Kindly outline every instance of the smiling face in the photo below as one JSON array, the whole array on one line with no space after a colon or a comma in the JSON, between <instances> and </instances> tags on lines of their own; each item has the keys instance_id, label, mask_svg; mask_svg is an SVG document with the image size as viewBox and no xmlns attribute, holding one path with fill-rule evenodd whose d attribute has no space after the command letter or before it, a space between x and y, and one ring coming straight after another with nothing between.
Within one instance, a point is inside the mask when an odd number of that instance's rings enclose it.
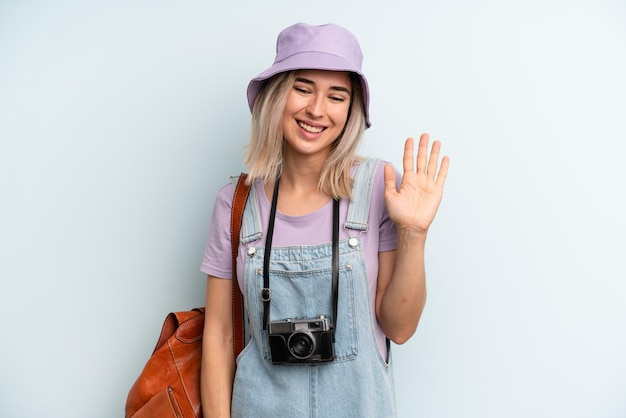
<instances>
[{"instance_id":1,"label":"smiling face","mask_svg":"<svg viewBox=\"0 0 626 418\"><path fill-rule=\"evenodd\" d=\"M333 144L342 132L346 124L349 112L352 92L352 86L349 73L317 70L304 70L296 72L295 82L287 98L282 119L284 137L286 142L285 155L314 155L326 158L330 152Z\"/></svg>"}]
</instances>

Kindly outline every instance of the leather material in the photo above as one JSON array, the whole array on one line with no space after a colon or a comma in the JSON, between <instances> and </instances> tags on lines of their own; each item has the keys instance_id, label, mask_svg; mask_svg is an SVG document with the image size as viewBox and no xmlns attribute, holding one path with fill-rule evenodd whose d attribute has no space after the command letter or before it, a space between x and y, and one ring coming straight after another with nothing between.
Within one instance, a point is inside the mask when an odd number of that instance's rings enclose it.
<instances>
[{"instance_id":1,"label":"leather material","mask_svg":"<svg viewBox=\"0 0 626 418\"><path fill-rule=\"evenodd\" d=\"M232 302L233 322L233 344L235 359L243 349L245 342L245 337L244 332L245 328L243 310L243 297L238 285L237 276L237 258L240 236L240 230L243 218L243 214L250 190L250 185L246 184L247 174L241 173L234 192L231 214L231 237L232 271L233 278L232 282L233 294Z\"/></svg>"},{"instance_id":2,"label":"leather material","mask_svg":"<svg viewBox=\"0 0 626 418\"><path fill-rule=\"evenodd\" d=\"M174 312L167 315L154 351L141 373L129 391L125 409L125 418L137 418L202 417L200 383L200 369L202 353L202 340L204 325L204 308L197 308L190 311ZM242 217L250 186L245 184L246 174L241 174L233 198L233 207L231 215L231 239L233 255L233 319L234 353L235 359L244 347L244 322L242 296L236 279L236 258Z\"/></svg>"},{"instance_id":3,"label":"leather material","mask_svg":"<svg viewBox=\"0 0 626 418\"><path fill-rule=\"evenodd\" d=\"M170 313L166 318L158 341L153 353L139 377L129 392L126 405L126 417L140 418L145 417L201 417L200 396L200 365L202 348L201 344L204 322L204 308L199 308L192 311Z\"/></svg>"}]
</instances>

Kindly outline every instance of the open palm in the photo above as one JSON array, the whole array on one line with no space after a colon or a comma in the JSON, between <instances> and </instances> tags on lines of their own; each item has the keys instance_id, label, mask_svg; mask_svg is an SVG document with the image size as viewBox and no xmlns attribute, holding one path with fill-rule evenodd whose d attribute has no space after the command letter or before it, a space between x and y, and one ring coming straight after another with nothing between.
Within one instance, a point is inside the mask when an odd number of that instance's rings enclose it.
<instances>
[{"instance_id":1,"label":"open palm","mask_svg":"<svg viewBox=\"0 0 626 418\"><path fill-rule=\"evenodd\" d=\"M409 228L422 232L426 232L434 219L443 195L443 191L449 165L449 157L443 157L439 166L439 157L441 142L435 141L432 145L430 155L428 157L428 146L429 138L428 134L422 134L420 138L417 155L417 164L415 164L414 149L414 138L408 138L405 143L403 161L403 173L400 187L396 190L396 176L392 165L387 165L384 172L385 186L385 200L391 220L395 223L398 229Z\"/></svg>"}]
</instances>

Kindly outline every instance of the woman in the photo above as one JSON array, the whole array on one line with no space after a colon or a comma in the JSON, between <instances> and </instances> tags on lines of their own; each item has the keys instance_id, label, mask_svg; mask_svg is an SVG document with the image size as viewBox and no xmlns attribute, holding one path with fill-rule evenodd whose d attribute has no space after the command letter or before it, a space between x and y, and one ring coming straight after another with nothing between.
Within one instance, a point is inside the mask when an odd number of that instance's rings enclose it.
<instances>
[{"instance_id":1,"label":"woman","mask_svg":"<svg viewBox=\"0 0 626 418\"><path fill-rule=\"evenodd\" d=\"M250 340L235 364L232 354L231 282L229 222L233 187L229 183L217 195L202 270L208 275L202 371L202 403L205 416L342 416L394 416L395 406L388 340L401 345L414 334L425 303L424 249L427 232L439 205L448 168L447 156L438 167L440 143L434 142L428 157L428 135L421 136L415 165L413 139L406 140L401 181L390 164L355 156L363 130L370 126L368 84L361 71L362 53L352 33L337 25L310 26L298 23L279 33L275 64L250 82L247 95L252 112L251 137L245 159L252 188L244 216L237 268L250 328Z\"/></svg>"}]
</instances>

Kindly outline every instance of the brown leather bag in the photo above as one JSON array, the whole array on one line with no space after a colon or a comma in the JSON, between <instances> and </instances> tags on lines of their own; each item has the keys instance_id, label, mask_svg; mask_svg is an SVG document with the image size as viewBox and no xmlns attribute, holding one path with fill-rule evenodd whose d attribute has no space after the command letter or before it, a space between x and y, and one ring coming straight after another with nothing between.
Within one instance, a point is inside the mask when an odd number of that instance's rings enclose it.
<instances>
[{"instance_id":1,"label":"brown leather bag","mask_svg":"<svg viewBox=\"0 0 626 418\"><path fill-rule=\"evenodd\" d=\"M152 355L129 392L126 404L125 417L132 418L202 417L200 383L200 369L202 350L202 339L204 324L204 307L189 311L169 313L163 325L160 336ZM233 273L233 350L235 358L244 347L244 325L242 297L236 278L236 260L241 222L250 187L245 184L246 174L242 173L238 181L233 198L231 221L231 233Z\"/></svg>"}]
</instances>

